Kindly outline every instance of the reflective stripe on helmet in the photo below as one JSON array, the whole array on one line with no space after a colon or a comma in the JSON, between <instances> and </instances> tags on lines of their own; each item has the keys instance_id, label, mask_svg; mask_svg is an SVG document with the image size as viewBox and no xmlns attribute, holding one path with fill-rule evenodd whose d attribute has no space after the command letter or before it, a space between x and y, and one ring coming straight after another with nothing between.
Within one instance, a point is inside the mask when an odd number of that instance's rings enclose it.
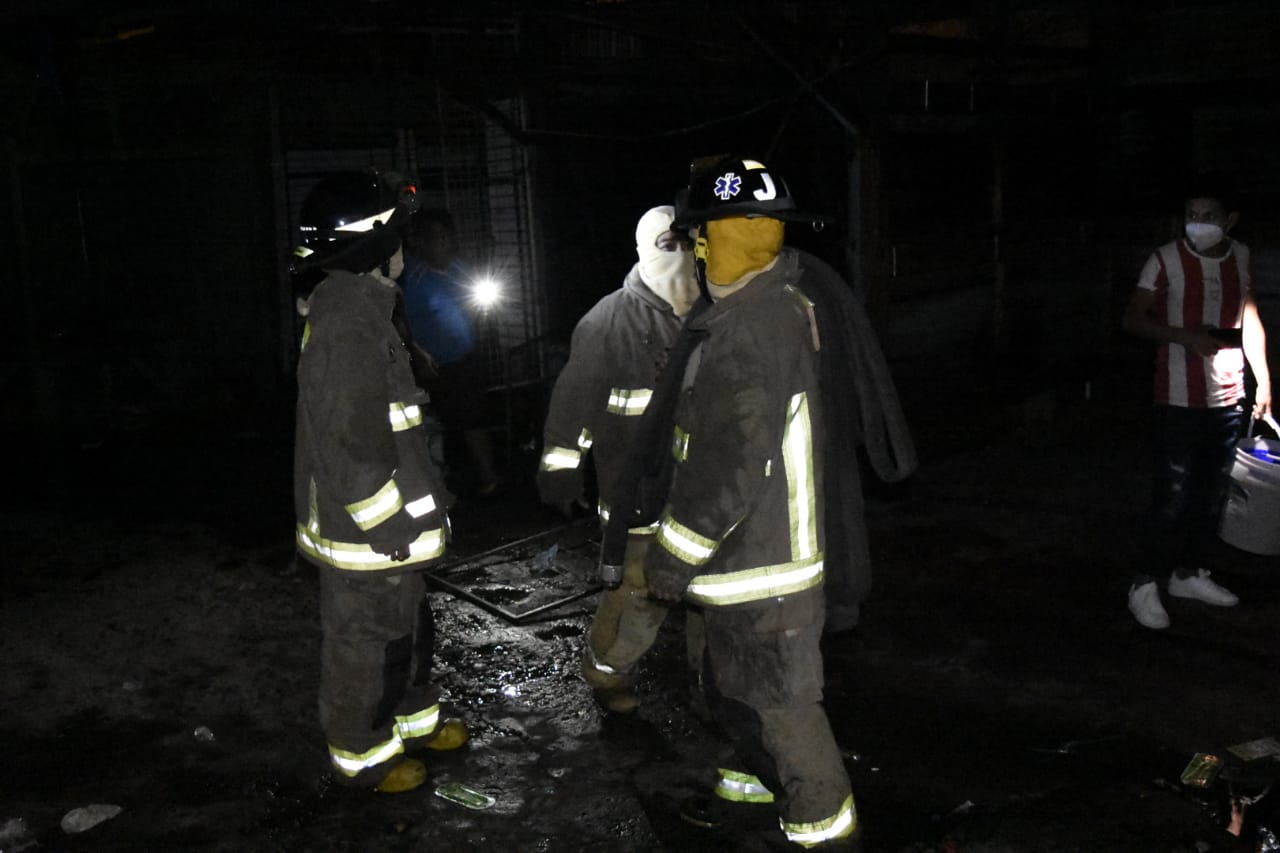
<instances>
[{"instance_id":1,"label":"reflective stripe on helmet","mask_svg":"<svg viewBox=\"0 0 1280 853\"><path fill-rule=\"evenodd\" d=\"M773 794L755 775L719 768L717 785L714 793L720 798L734 802L765 803L773 802L775 798Z\"/></svg>"},{"instance_id":2,"label":"reflective stripe on helmet","mask_svg":"<svg viewBox=\"0 0 1280 853\"><path fill-rule=\"evenodd\" d=\"M546 449L541 460L540 469L546 471L573 470L579 466L582 456L582 451L563 447L553 446Z\"/></svg>"},{"instance_id":3,"label":"reflective stripe on helmet","mask_svg":"<svg viewBox=\"0 0 1280 853\"><path fill-rule=\"evenodd\" d=\"M354 222L337 225L334 229L336 231L354 233L361 233L371 231L378 225L385 225L396 211L395 206L379 213Z\"/></svg>"},{"instance_id":4,"label":"reflective stripe on helmet","mask_svg":"<svg viewBox=\"0 0 1280 853\"><path fill-rule=\"evenodd\" d=\"M445 544L442 528L433 528L422 533L410 543L409 556L405 560L397 562L366 544L341 542L327 539L308 529L306 525L298 524L296 534L296 542L301 551L325 563L341 569L360 571L370 571L406 567L443 556Z\"/></svg>"},{"instance_id":5,"label":"reflective stripe on helmet","mask_svg":"<svg viewBox=\"0 0 1280 853\"><path fill-rule=\"evenodd\" d=\"M392 402L389 407L389 418L393 431L402 431L410 429L421 424L423 419L420 407L415 404L407 404L399 402Z\"/></svg>"},{"instance_id":6,"label":"reflective stripe on helmet","mask_svg":"<svg viewBox=\"0 0 1280 853\"><path fill-rule=\"evenodd\" d=\"M368 530L388 519L403 507L403 498L393 477L373 495L363 500L346 505L345 508L355 523L363 530Z\"/></svg>"},{"instance_id":7,"label":"reflective stripe on helmet","mask_svg":"<svg viewBox=\"0 0 1280 853\"><path fill-rule=\"evenodd\" d=\"M815 822L797 823L790 823L784 820L779 821L788 840L803 847L811 847L835 839L847 837L853 833L857 823L857 816L852 793L845 800L836 814L829 818Z\"/></svg>"},{"instance_id":8,"label":"reflective stripe on helmet","mask_svg":"<svg viewBox=\"0 0 1280 853\"><path fill-rule=\"evenodd\" d=\"M628 416L635 416L642 415L651 399L653 391L649 388L625 389L614 387L611 391L606 410L610 413Z\"/></svg>"},{"instance_id":9,"label":"reflective stripe on helmet","mask_svg":"<svg viewBox=\"0 0 1280 853\"><path fill-rule=\"evenodd\" d=\"M793 594L821 585L823 578L823 561L821 553L814 559L767 566L727 573L700 575L692 578L684 597L689 601L709 606L726 606Z\"/></svg>"}]
</instances>

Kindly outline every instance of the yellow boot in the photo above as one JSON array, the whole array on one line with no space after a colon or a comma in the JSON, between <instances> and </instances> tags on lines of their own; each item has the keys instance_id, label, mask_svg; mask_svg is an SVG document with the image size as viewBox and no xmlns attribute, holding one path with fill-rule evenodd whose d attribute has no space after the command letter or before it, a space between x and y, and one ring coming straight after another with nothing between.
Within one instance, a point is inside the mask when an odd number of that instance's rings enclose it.
<instances>
[{"instance_id":1,"label":"yellow boot","mask_svg":"<svg viewBox=\"0 0 1280 853\"><path fill-rule=\"evenodd\" d=\"M394 767L382 781L377 785L375 790L382 793L399 793L413 790L419 787L426 781L426 769L424 763L415 759L405 759Z\"/></svg>"},{"instance_id":2,"label":"yellow boot","mask_svg":"<svg viewBox=\"0 0 1280 853\"><path fill-rule=\"evenodd\" d=\"M434 737L426 742L426 748L437 751L447 751L456 749L464 745L469 739L469 734L464 722L460 719L450 718L440 724Z\"/></svg>"}]
</instances>

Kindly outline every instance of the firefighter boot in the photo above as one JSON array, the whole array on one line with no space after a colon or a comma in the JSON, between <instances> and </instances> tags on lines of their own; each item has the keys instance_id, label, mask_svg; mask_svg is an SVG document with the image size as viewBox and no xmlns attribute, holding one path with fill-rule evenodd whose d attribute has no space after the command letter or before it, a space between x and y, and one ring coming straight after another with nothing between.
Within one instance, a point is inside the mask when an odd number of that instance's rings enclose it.
<instances>
[{"instance_id":1,"label":"firefighter boot","mask_svg":"<svg viewBox=\"0 0 1280 853\"><path fill-rule=\"evenodd\" d=\"M451 718L444 721L438 728L434 736L426 742L425 747L437 751L447 751L457 749L469 741L469 734L464 722L456 718Z\"/></svg>"},{"instance_id":2,"label":"firefighter boot","mask_svg":"<svg viewBox=\"0 0 1280 853\"><path fill-rule=\"evenodd\" d=\"M426 780L426 769L423 762L413 759L406 759L396 765L376 787L375 790L382 793L400 793L413 790L421 786Z\"/></svg>"},{"instance_id":3,"label":"firefighter boot","mask_svg":"<svg viewBox=\"0 0 1280 853\"><path fill-rule=\"evenodd\" d=\"M636 674L619 672L599 662L588 644L583 656L582 669L584 678L591 687L596 702L603 709L611 713L626 714L633 713L641 703L635 691Z\"/></svg>"},{"instance_id":4,"label":"firefighter boot","mask_svg":"<svg viewBox=\"0 0 1280 853\"><path fill-rule=\"evenodd\" d=\"M778 826L778 818L773 804L768 802L733 802L714 795L693 795L680 802L679 817L686 823L703 829L714 830L730 827L759 831L776 830Z\"/></svg>"}]
</instances>

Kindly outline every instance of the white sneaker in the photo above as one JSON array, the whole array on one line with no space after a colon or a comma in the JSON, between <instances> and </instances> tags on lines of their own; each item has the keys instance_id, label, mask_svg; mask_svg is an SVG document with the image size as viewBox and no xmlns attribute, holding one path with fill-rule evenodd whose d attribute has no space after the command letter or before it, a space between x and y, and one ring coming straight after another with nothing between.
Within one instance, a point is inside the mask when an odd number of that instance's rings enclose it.
<instances>
[{"instance_id":1,"label":"white sneaker","mask_svg":"<svg viewBox=\"0 0 1280 853\"><path fill-rule=\"evenodd\" d=\"M1195 576L1180 579L1175 575L1170 578L1168 585L1169 594L1176 597L1194 599L1213 605L1225 607L1235 606L1239 602L1238 596L1211 580L1209 571L1200 568Z\"/></svg>"},{"instance_id":2,"label":"white sneaker","mask_svg":"<svg viewBox=\"0 0 1280 853\"><path fill-rule=\"evenodd\" d=\"M1157 585L1153 580L1140 585L1131 586L1128 596L1128 605L1129 609L1139 623L1145 627L1157 630L1167 628L1170 623L1169 617L1161 602Z\"/></svg>"}]
</instances>

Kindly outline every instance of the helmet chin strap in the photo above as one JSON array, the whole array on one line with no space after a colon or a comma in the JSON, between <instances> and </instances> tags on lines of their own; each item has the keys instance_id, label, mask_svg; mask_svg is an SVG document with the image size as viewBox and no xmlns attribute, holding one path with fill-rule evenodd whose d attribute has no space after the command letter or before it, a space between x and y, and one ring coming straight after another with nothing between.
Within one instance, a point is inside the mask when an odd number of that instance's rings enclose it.
<instances>
[{"instance_id":1,"label":"helmet chin strap","mask_svg":"<svg viewBox=\"0 0 1280 853\"><path fill-rule=\"evenodd\" d=\"M697 234L694 247L696 277L699 290L703 299L709 303L714 301L710 292L706 273L707 263L707 241L704 231L706 223L700 223L697 228Z\"/></svg>"},{"instance_id":2,"label":"helmet chin strap","mask_svg":"<svg viewBox=\"0 0 1280 853\"><path fill-rule=\"evenodd\" d=\"M391 278L390 273L390 256L386 256L382 261L380 268L381 275L385 278ZM376 230L381 229L385 225L380 221L374 223L374 229Z\"/></svg>"}]
</instances>

